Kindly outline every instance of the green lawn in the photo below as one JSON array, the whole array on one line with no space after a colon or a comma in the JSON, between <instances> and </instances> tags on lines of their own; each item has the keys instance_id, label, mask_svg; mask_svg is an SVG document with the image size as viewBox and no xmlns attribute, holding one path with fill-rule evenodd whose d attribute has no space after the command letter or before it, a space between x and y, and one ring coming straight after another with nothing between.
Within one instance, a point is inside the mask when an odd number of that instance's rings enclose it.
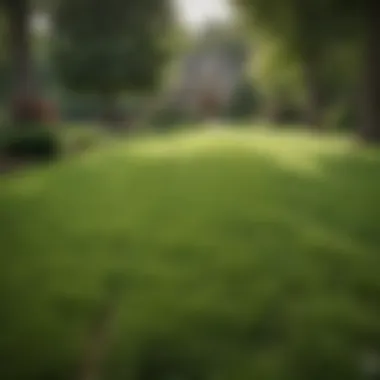
<instances>
[{"instance_id":1,"label":"green lawn","mask_svg":"<svg viewBox=\"0 0 380 380\"><path fill-rule=\"evenodd\" d=\"M94 317L105 302L112 282L122 285L122 299L113 328L102 380L330 380L367 379L361 373L361 364L367 352L380 352L380 153L362 150L343 137L319 137L289 132L234 130L187 132L118 143L50 166L0 178L0 378L6 380L58 380L79 378L74 371L81 359Z\"/></svg>"}]
</instances>

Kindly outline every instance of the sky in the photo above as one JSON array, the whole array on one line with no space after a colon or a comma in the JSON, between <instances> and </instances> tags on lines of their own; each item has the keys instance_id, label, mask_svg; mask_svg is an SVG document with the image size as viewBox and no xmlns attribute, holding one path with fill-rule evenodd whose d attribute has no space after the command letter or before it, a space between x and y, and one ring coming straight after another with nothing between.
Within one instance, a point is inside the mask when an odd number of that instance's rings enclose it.
<instances>
[{"instance_id":1,"label":"sky","mask_svg":"<svg viewBox=\"0 0 380 380\"><path fill-rule=\"evenodd\" d=\"M185 27L191 31L195 31L201 28L210 21L228 21L231 16L231 8L228 0L174 0L180 22L184 24Z\"/></svg>"}]
</instances>

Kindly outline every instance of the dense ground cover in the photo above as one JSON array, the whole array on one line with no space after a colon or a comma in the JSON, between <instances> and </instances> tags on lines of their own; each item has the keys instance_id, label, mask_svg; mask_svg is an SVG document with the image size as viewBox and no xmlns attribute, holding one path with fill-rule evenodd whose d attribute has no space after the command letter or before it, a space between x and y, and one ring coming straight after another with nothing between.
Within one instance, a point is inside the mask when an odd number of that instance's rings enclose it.
<instances>
[{"instance_id":1,"label":"dense ground cover","mask_svg":"<svg viewBox=\"0 0 380 380\"><path fill-rule=\"evenodd\" d=\"M72 379L86 353L94 321L111 295L120 290L113 322L106 328L110 337L102 379L171 380L177 379L232 380L268 379L279 380L362 379L363 360L380 352L380 209L378 199L380 192L380 153L359 149L343 136L314 136L288 131L214 130L121 141L95 151L41 168L14 173L0 178L0 366L2 379ZM104 343L95 339L89 346Z\"/></svg>"}]
</instances>

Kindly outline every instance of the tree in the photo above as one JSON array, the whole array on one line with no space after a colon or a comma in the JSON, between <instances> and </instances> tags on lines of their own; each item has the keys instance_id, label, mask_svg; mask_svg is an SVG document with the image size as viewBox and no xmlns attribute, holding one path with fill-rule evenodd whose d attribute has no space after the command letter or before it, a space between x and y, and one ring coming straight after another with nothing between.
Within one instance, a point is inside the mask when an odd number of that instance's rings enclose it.
<instances>
[{"instance_id":1,"label":"tree","mask_svg":"<svg viewBox=\"0 0 380 380\"><path fill-rule=\"evenodd\" d=\"M305 92L304 83L300 74L300 64L289 49L286 49L282 43L281 39L262 31L259 33L255 34L252 43L253 46L249 72L254 86L260 94L260 110L261 115L273 122L281 121L283 110L291 108L301 118L301 111L304 107Z\"/></svg>"},{"instance_id":2,"label":"tree","mask_svg":"<svg viewBox=\"0 0 380 380\"><path fill-rule=\"evenodd\" d=\"M7 95L9 86L9 74L10 68L9 55L7 49L8 25L7 21L3 12L0 12L0 93L1 103L3 103L4 99Z\"/></svg>"},{"instance_id":3,"label":"tree","mask_svg":"<svg viewBox=\"0 0 380 380\"><path fill-rule=\"evenodd\" d=\"M359 132L361 138L365 141L380 143L380 109L379 105L380 95L380 48L378 42L378 36L380 35L379 10L372 4L366 2L360 6L363 6L362 15L364 27L364 45L365 49L363 73L363 111L363 125Z\"/></svg>"},{"instance_id":4,"label":"tree","mask_svg":"<svg viewBox=\"0 0 380 380\"><path fill-rule=\"evenodd\" d=\"M53 57L57 67L58 73L64 85L68 88L79 93L96 94L102 97L107 119L112 115L115 103L120 95L126 91L132 91L145 92L154 89L160 78L161 72L168 56L168 47L165 39L166 33L171 25L171 10L169 1L157 0L142 0L138 2L115 0L66 0L60 4L56 12L53 49Z\"/></svg>"},{"instance_id":5,"label":"tree","mask_svg":"<svg viewBox=\"0 0 380 380\"><path fill-rule=\"evenodd\" d=\"M34 14L37 9L48 9L56 2L53 0L0 0L0 16L4 19L6 26L7 37L4 42L7 48L5 52L7 56L9 66L11 70L10 81L10 96L11 104L10 115L14 125L19 126L25 125L25 121L38 122L31 115L27 116L28 113L23 112L28 108L31 112L34 107L39 107L40 97L39 81L36 72L34 58L34 38L31 21Z\"/></svg>"},{"instance_id":6,"label":"tree","mask_svg":"<svg viewBox=\"0 0 380 380\"><path fill-rule=\"evenodd\" d=\"M257 28L257 33L264 29L264 33L280 41L284 48L290 52L286 55L296 61L301 72L305 89L305 115L307 123L314 127L320 127L323 123L323 93L321 73L326 59L326 52L335 36L332 32L330 16L329 16L331 8L326 1L278 0L263 1L259 0L237 0L238 5L243 8L246 16Z\"/></svg>"},{"instance_id":7,"label":"tree","mask_svg":"<svg viewBox=\"0 0 380 380\"><path fill-rule=\"evenodd\" d=\"M362 77L361 100L363 118L358 133L363 140L373 142L380 142L380 108L377 103L380 98L380 47L377 40L380 30L378 11L374 2L354 0L349 1L339 0L310 0L306 1L296 0L236 0L237 4L245 10L250 19L280 37L287 48L292 49L299 54L299 61L304 64L304 70L309 90L317 89L318 84L323 81L316 75L330 58L331 48L339 47L342 43L351 45L363 59L358 73ZM310 110L318 103L318 91L310 91Z\"/></svg>"},{"instance_id":8,"label":"tree","mask_svg":"<svg viewBox=\"0 0 380 380\"><path fill-rule=\"evenodd\" d=\"M34 96L34 88L32 68L31 36L30 31L30 16L32 11L31 6L31 1L27 0L1 0L2 11L6 16L9 35L8 43L13 72L12 79L12 88L13 96L17 98L25 98Z\"/></svg>"}]
</instances>

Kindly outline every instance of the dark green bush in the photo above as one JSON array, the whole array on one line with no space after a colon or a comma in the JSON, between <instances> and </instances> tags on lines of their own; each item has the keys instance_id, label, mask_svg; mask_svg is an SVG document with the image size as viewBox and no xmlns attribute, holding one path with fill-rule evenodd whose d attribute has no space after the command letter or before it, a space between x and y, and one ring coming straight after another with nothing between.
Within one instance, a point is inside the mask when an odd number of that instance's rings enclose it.
<instances>
[{"instance_id":1,"label":"dark green bush","mask_svg":"<svg viewBox=\"0 0 380 380\"><path fill-rule=\"evenodd\" d=\"M60 152L60 144L56 135L46 127L38 126L29 126L23 130L17 129L10 129L8 128L3 131L0 144L2 154L7 157L21 159L46 160L52 159L58 156Z\"/></svg>"},{"instance_id":2,"label":"dark green bush","mask_svg":"<svg viewBox=\"0 0 380 380\"><path fill-rule=\"evenodd\" d=\"M357 107L355 104L344 103L340 104L335 104L329 107L326 112L325 123L328 128L342 130L353 130L358 124L360 122Z\"/></svg>"},{"instance_id":3,"label":"dark green bush","mask_svg":"<svg viewBox=\"0 0 380 380\"><path fill-rule=\"evenodd\" d=\"M175 108L176 107L164 107L154 114L151 120L150 121L152 125L156 127L161 129L162 127L163 129L170 128L176 126L182 122L183 122L184 118L180 110Z\"/></svg>"},{"instance_id":4,"label":"dark green bush","mask_svg":"<svg viewBox=\"0 0 380 380\"><path fill-rule=\"evenodd\" d=\"M238 87L232 97L231 102L227 108L225 116L231 120L240 120L249 119L255 113L257 113L259 103L258 99L258 95L252 85L247 81L243 81Z\"/></svg>"}]
</instances>

